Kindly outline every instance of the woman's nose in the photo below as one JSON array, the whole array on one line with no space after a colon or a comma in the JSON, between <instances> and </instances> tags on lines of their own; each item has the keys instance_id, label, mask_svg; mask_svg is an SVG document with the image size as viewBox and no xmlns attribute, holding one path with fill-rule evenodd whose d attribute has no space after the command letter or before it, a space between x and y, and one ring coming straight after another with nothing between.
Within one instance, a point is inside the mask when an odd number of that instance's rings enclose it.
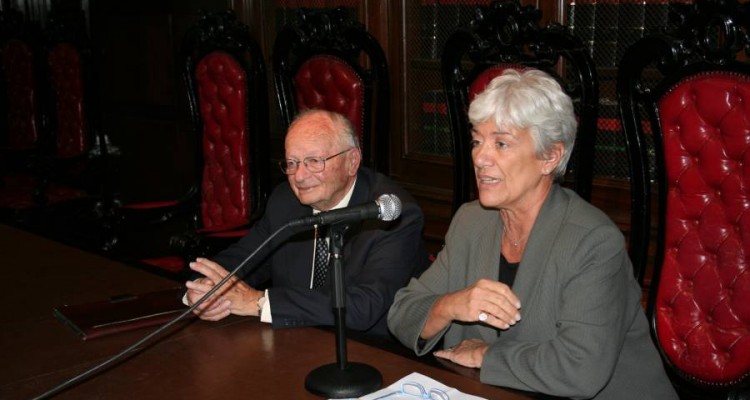
<instances>
[{"instance_id":1,"label":"woman's nose","mask_svg":"<svg viewBox=\"0 0 750 400\"><path fill-rule=\"evenodd\" d=\"M472 150L472 156L473 164L478 167L483 167L489 165L490 161L490 158L487 151L487 146L484 144L477 144Z\"/></svg>"}]
</instances>

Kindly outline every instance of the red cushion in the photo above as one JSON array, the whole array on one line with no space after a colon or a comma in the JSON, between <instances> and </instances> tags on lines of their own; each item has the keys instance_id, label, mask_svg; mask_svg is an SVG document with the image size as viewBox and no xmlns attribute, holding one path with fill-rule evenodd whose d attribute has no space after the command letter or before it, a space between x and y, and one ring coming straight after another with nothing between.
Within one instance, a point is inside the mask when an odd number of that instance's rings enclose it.
<instances>
[{"instance_id":1,"label":"red cushion","mask_svg":"<svg viewBox=\"0 0 750 400\"><path fill-rule=\"evenodd\" d=\"M203 155L204 159L201 209L203 227L209 229L215 226L231 225L236 226L248 223L250 206L249 181L250 167L249 162L249 128L247 124L247 110L248 106L246 76L242 66L230 55L224 52L216 51L203 58L199 63L195 71L199 94L199 105L203 123Z\"/></svg>"},{"instance_id":2,"label":"red cushion","mask_svg":"<svg viewBox=\"0 0 750 400\"><path fill-rule=\"evenodd\" d=\"M469 97L469 103L473 100L475 96L484 91L491 80L500 75L507 69L515 69L521 71L528 69L520 64L497 64L481 72L470 85L468 93Z\"/></svg>"},{"instance_id":3,"label":"red cushion","mask_svg":"<svg viewBox=\"0 0 750 400\"><path fill-rule=\"evenodd\" d=\"M350 120L357 132L360 142L363 143L364 124L365 120L364 115L365 91L364 82L354 69L344 61L336 57L325 55L313 57L304 62L297 72L295 82L297 106L300 111L312 108L323 109L340 113Z\"/></svg>"},{"instance_id":4,"label":"red cushion","mask_svg":"<svg viewBox=\"0 0 750 400\"><path fill-rule=\"evenodd\" d=\"M36 145L40 128L37 124L39 120L38 116L36 83L34 75L34 56L30 47L22 41L13 39L7 42L0 51L2 55L2 68L5 72L5 79L7 88L8 108L8 142L10 148L28 148Z\"/></svg>"},{"instance_id":5,"label":"red cushion","mask_svg":"<svg viewBox=\"0 0 750 400\"><path fill-rule=\"evenodd\" d=\"M85 153L87 149L86 134L86 124L84 112L82 74L80 54L76 48L69 44L65 43L55 46L49 53L48 60L55 99L57 157L66 158L79 156Z\"/></svg>"},{"instance_id":6,"label":"red cushion","mask_svg":"<svg viewBox=\"0 0 750 400\"><path fill-rule=\"evenodd\" d=\"M27 209L36 206L33 197L33 193L36 186L36 180L34 176L26 175L4 175L0 177L0 208L21 209Z\"/></svg>"},{"instance_id":7,"label":"red cushion","mask_svg":"<svg viewBox=\"0 0 750 400\"><path fill-rule=\"evenodd\" d=\"M141 209L139 210L148 209L155 209L160 208L173 207L179 204L179 201L175 200L164 200L166 201L147 202L139 203L123 204L121 208L130 209Z\"/></svg>"},{"instance_id":8,"label":"red cushion","mask_svg":"<svg viewBox=\"0 0 750 400\"><path fill-rule=\"evenodd\" d=\"M249 232L249 228L245 228L247 229L227 230L218 231L216 232L207 234L207 237L220 238L234 238L238 239L243 237Z\"/></svg>"},{"instance_id":9,"label":"red cushion","mask_svg":"<svg viewBox=\"0 0 750 400\"><path fill-rule=\"evenodd\" d=\"M5 208L19 210L29 209L40 205L34 200L34 193L37 188L37 182L35 176L23 175L5 175L0 178L0 208ZM54 184L50 184L46 189L44 195L47 204L54 204L74 200L82 199L88 197L86 193L80 190L65 186Z\"/></svg>"},{"instance_id":10,"label":"red cushion","mask_svg":"<svg viewBox=\"0 0 750 400\"><path fill-rule=\"evenodd\" d=\"M142 259L141 262L145 263L170 272L178 273L185 267L186 263L181 257L175 256L166 256L168 257L152 258L146 259Z\"/></svg>"},{"instance_id":11,"label":"red cushion","mask_svg":"<svg viewBox=\"0 0 750 400\"><path fill-rule=\"evenodd\" d=\"M247 221L243 221L245 222L231 224L221 225L216 224L210 227L203 227L196 230L200 233L206 234L209 236L219 233L226 233L231 236L233 236L232 232L236 232L238 230L247 230L248 226Z\"/></svg>"},{"instance_id":12,"label":"red cushion","mask_svg":"<svg viewBox=\"0 0 750 400\"><path fill-rule=\"evenodd\" d=\"M658 339L671 363L700 381L726 383L742 378L750 372L750 272L748 268L750 241L750 117L750 80L727 73L713 73L693 77L678 84L662 98L660 105L668 189L666 226L665 258L659 282L656 309L656 327Z\"/></svg>"}]
</instances>

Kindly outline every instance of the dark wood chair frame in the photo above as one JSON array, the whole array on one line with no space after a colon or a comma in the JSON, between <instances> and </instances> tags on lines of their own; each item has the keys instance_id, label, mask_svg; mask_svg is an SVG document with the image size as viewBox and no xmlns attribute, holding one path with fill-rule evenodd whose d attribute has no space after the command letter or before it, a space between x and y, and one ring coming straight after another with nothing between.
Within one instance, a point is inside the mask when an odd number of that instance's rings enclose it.
<instances>
[{"instance_id":1,"label":"dark wood chair frame","mask_svg":"<svg viewBox=\"0 0 750 400\"><path fill-rule=\"evenodd\" d=\"M590 201L593 179L593 166L598 105L598 87L596 71L588 50L580 40L570 34L564 26L553 24L543 28L539 26L541 11L531 6L521 6L518 1L496 1L490 5L476 7L473 19L468 27L457 30L448 38L441 55L441 69L446 96L454 149L453 213L462 204L474 198L474 174L469 145L471 127L467 115L470 98L469 87L487 69L498 67L519 68L534 68L546 71L559 80L564 90L573 98L579 119L578 133L568 172L573 178L572 184L575 191L585 199Z\"/></svg>"}]
</instances>

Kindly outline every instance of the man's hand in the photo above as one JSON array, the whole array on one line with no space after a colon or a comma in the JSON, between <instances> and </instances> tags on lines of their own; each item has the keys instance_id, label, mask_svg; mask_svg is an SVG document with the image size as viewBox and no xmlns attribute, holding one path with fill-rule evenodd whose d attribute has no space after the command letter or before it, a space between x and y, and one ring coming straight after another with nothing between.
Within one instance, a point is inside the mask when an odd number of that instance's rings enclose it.
<instances>
[{"instance_id":1,"label":"man's hand","mask_svg":"<svg viewBox=\"0 0 750 400\"><path fill-rule=\"evenodd\" d=\"M223 299L217 292L211 298L206 300L192 312L202 319L206 320L215 321L222 319L231 314L231 302L227 299ZM187 289L186 294L188 305L192 305L205 295L215 285L212 281L206 278L200 278L193 281L187 281L186 284Z\"/></svg>"},{"instance_id":2,"label":"man's hand","mask_svg":"<svg viewBox=\"0 0 750 400\"><path fill-rule=\"evenodd\" d=\"M262 291L256 290L237 278L232 277L215 293L194 311L202 319L215 321L224 318L230 314L258 316L259 312L257 304L257 300L263 295ZM219 264L204 258L197 258L195 262L190 262L190 268L205 277L186 282L188 303L192 304L213 288L215 284L228 275L228 271Z\"/></svg>"}]
</instances>

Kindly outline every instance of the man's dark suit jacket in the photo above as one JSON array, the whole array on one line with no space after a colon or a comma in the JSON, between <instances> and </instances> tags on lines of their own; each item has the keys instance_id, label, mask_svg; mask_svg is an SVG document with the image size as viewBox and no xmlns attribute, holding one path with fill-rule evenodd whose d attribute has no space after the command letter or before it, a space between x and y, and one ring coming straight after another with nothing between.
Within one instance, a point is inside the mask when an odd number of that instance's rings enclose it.
<instances>
[{"instance_id":1,"label":"man's dark suit jacket","mask_svg":"<svg viewBox=\"0 0 750 400\"><path fill-rule=\"evenodd\" d=\"M417 276L426 268L428 261L422 238L424 218L420 209L410 194L382 174L361 166L349 205L353 206L373 201L383 194L394 194L402 200L402 215L395 221L368 220L351 224L345 236L343 252L343 270L345 290L346 324L348 328L376 335L387 335L386 316L395 294L413 276ZM238 275L255 288L268 287L274 328L334 324L330 287L310 290L314 236L313 228L285 229L243 267ZM299 203L287 182L277 186L269 198L264 215L241 240L218 254L213 260L231 271L274 232L291 220L312 215L312 208Z\"/></svg>"}]
</instances>

